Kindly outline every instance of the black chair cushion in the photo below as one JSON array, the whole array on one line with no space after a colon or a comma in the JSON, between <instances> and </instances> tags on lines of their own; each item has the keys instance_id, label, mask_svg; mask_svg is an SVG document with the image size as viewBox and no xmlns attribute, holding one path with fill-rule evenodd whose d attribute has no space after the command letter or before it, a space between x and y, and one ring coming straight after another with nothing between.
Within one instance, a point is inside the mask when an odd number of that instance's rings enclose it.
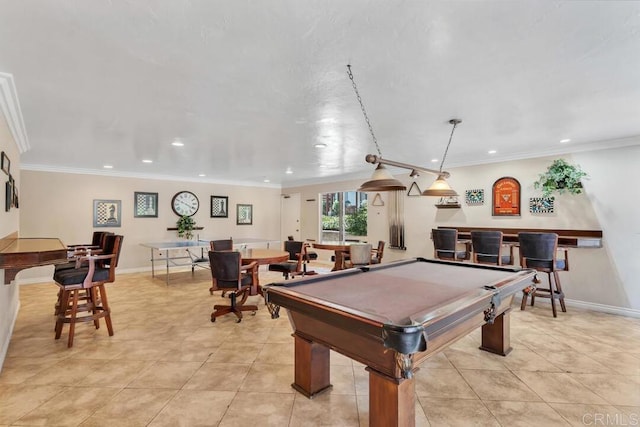
<instances>
[{"instance_id":1,"label":"black chair cushion","mask_svg":"<svg viewBox=\"0 0 640 427\"><path fill-rule=\"evenodd\" d=\"M307 252L306 257L307 260L317 260L318 258L318 254L314 252Z\"/></svg>"},{"instance_id":2,"label":"black chair cushion","mask_svg":"<svg viewBox=\"0 0 640 427\"><path fill-rule=\"evenodd\" d=\"M497 259L497 255L488 255L477 253L477 258L478 262L492 263L496 263ZM501 257L501 261L502 265L509 265L513 263L512 259L510 255L502 255Z\"/></svg>"},{"instance_id":3,"label":"black chair cushion","mask_svg":"<svg viewBox=\"0 0 640 427\"><path fill-rule=\"evenodd\" d=\"M454 251L442 250L438 250L437 253L438 253L438 257L445 259L453 259L454 255ZM467 258L467 254L466 251L455 251L455 255L457 260L463 260Z\"/></svg>"},{"instance_id":4,"label":"black chair cushion","mask_svg":"<svg viewBox=\"0 0 640 427\"><path fill-rule=\"evenodd\" d=\"M85 279L88 273L89 267L81 267L83 268L61 270L54 273L54 281L63 286L74 285L81 284ZM99 282L109 280L109 268L96 268L94 272L93 282Z\"/></svg>"},{"instance_id":5,"label":"black chair cushion","mask_svg":"<svg viewBox=\"0 0 640 427\"><path fill-rule=\"evenodd\" d=\"M269 264L268 269L270 271L274 271L284 273L288 273L295 272L297 268L297 263L289 262L285 262L281 263Z\"/></svg>"},{"instance_id":6,"label":"black chair cushion","mask_svg":"<svg viewBox=\"0 0 640 427\"><path fill-rule=\"evenodd\" d=\"M237 281L232 281L216 280L216 285L218 288L231 289L237 289L238 285ZM252 276L249 274L243 273L241 277L241 286L250 286L252 283Z\"/></svg>"}]
</instances>

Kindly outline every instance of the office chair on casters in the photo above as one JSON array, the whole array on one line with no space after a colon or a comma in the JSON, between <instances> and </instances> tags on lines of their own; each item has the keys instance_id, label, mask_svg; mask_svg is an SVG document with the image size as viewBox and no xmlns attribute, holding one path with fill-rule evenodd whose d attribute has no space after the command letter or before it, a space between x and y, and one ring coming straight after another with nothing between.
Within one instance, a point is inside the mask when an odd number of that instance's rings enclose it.
<instances>
[{"instance_id":1,"label":"office chair on casters","mask_svg":"<svg viewBox=\"0 0 640 427\"><path fill-rule=\"evenodd\" d=\"M303 265L306 260L304 259L306 247L308 245L301 241L288 240L284 242L284 250L289 253L289 257L288 261L269 264L268 270L271 271L281 272L286 280L291 276L294 276L303 273Z\"/></svg>"},{"instance_id":2,"label":"office chair on casters","mask_svg":"<svg viewBox=\"0 0 640 427\"><path fill-rule=\"evenodd\" d=\"M558 246L558 235L554 233L534 233L520 232L518 236L520 251L520 263L523 268L530 268L538 271L547 273L548 277L549 287L544 289L539 286L526 288L523 292L523 298L521 304L521 310L525 310L527 299L531 295L531 306L533 306L535 301L535 297L539 297L550 298L553 313L553 317L557 317L556 303L556 299L559 301L562 312L566 312L566 308L564 300L564 296L558 274L558 271L569 271L568 254L568 250L564 248L564 259L557 259ZM538 285L541 281L536 277L533 281Z\"/></svg>"},{"instance_id":3,"label":"office chair on casters","mask_svg":"<svg viewBox=\"0 0 640 427\"><path fill-rule=\"evenodd\" d=\"M233 242L232 237L228 239L216 240L210 240L210 251L229 251L233 250ZM213 286L209 290L211 296L215 290ZM222 291L222 297L226 296L226 291Z\"/></svg>"},{"instance_id":4,"label":"office chair on casters","mask_svg":"<svg viewBox=\"0 0 640 427\"><path fill-rule=\"evenodd\" d=\"M210 251L209 256L213 285L214 290L225 290L231 300L229 305L214 305L214 310L211 314L211 321L215 322L217 317L232 313L236 315L238 324L243 318L242 311L251 311L254 316L258 308L257 305L244 305L251 292L252 287L257 286L258 264L256 261L242 266L241 253L232 251Z\"/></svg>"},{"instance_id":5,"label":"office chair on casters","mask_svg":"<svg viewBox=\"0 0 640 427\"><path fill-rule=\"evenodd\" d=\"M514 263L513 250L513 245L509 245L509 255L502 255L503 239L503 233L500 231L485 231L471 230L471 238L473 250L473 262L483 264L506 265L511 265Z\"/></svg>"},{"instance_id":6,"label":"office chair on casters","mask_svg":"<svg viewBox=\"0 0 640 427\"><path fill-rule=\"evenodd\" d=\"M453 261L462 261L470 259L470 248L468 243L465 243L465 249L461 250L457 249L458 237L458 232L456 229L439 228L435 229L432 229L432 236L434 248L434 258Z\"/></svg>"}]
</instances>

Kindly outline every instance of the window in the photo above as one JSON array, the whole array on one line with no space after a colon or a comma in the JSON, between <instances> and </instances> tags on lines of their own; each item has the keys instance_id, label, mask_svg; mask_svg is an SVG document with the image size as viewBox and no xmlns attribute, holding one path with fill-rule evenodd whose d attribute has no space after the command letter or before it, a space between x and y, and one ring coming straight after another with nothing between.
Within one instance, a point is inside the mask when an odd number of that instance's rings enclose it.
<instances>
[{"instance_id":1,"label":"window","mask_svg":"<svg viewBox=\"0 0 640 427\"><path fill-rule=\"evenodd\" d=\"M367 235L367 193L352 191L344 192L325 193L321 194L321 241L340 241L352 238L357 238Z\"/></svg>"}]
</instances>

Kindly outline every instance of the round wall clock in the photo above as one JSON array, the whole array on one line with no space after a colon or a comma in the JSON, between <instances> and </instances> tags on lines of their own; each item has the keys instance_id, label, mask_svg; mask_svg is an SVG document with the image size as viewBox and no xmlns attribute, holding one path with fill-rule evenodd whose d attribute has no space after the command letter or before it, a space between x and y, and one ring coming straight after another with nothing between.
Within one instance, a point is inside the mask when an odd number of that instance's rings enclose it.
<instances>
[{"instance_id":1,"label":"round wall clock","mask_svg":"<svg viewBox=\"0 0 640 427\"><path fill-rule=\"evenodd\" d=\"M192 216L198 211L199 207L199 201L196 195L189 191L180 191L173 196L171 204L173 211L179 216Z\"/></svg>"}]
</instances>

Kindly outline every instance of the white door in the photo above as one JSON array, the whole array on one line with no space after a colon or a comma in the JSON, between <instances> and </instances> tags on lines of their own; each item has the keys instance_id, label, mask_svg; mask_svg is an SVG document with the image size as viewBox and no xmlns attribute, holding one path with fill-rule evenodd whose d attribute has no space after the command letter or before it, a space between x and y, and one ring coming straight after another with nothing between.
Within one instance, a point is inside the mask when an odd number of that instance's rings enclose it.
<instances>
[{"instance_id":1,"label":"white door","mask_svg":"<svg viewBox=\"0 0 640 427\"><path fill-rule=\"evenodd\" d=\"M287 240L287 236L293 236L295 240L300 240L301 236L300 223L300 193L295 193L293 194L283 194L281 201L281 223L282 241Z\"/></svg>"}]
</instances>

